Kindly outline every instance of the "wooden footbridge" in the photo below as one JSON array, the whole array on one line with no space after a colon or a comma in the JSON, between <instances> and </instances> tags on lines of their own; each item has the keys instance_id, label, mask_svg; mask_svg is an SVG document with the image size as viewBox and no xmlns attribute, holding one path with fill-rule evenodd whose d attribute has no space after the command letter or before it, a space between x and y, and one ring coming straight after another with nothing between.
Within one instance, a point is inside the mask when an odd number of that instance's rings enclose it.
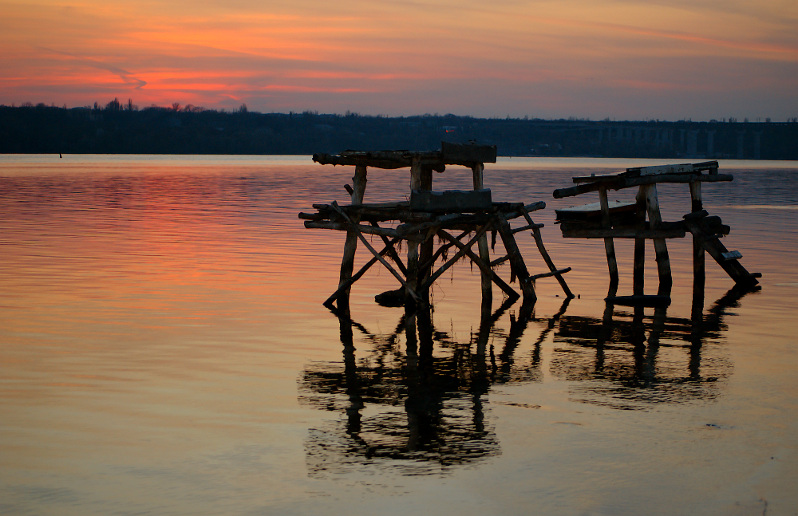
<instances>
[{"instance_id":1,"label":"wooden footbridge","mask_svg":"<svg viewBox=\"0 0 798 516\"><path fill-rule=\"evenodd\" d=\"M669 304L672 285L670 262L666 239L683 238L689 232L693 238L694 298L700 298L694 294L704 291L705 275L705 253L709 254L740 287L750 288L756 285L761 274L748 272L739 261L742 255L739 251L729 251L719 239L731 231L717 216L710 216L703 208L701 185L706 182L726 182L734 180L731 175L718 173L718 162L712 161L700 163L631 168L618 174L581 176L573 177L575 186L554 190L554 198L575 196L591 192L598 192L599 202L555 211L564 237L581 238L600 238L604 240L610 278L610 287L607 300L618 303L639 304ZM691 198L691 212L685 215L682 221L668 222L662 220L656 186L661 183L679 183L688 185ZM634 238L633 296L616 296L619 278L614 242L615 238ZM652 240L656 257L659 285L657 295L644 295L645 240ZM638 187L635 201L610 203L607 191Z\"/></svg>"},{"instance_id":2,"label":"wooden footbridge","mask_svg":"<svg viewBox=\"0 0 798 516\"><path fill-rule=\"evenodd\" d=\"M378 262L388 270L402 286L394 292L405 303L429 303L429 290L436 280L458 260L468 258L481 270L483 308L490 305L493 283L509 297L515 299L521 296L508 284L517 279L525 301L535 301L535 280L546 277L556 277L566 297L574 297L562 275L571 269L557 269L544 246L540 231L542 224L536 224L531 217L532 212L545 208L545 202L493 202L490 190L483 187L484 163L496 161L496 146L464 145L443 143L440 151L385 151L375 152L347 151L335 155L317 154L312 157L315 162L326 165L354 166L353 185L346 185L352 204L340 205L334 201L328 204L314 204L315 213L299 213L306 227L346 231L346 235L338 288L324 303L327 307L347 301L351 287L372 266ZM393 169L410 169L410 201L373 204L364 203L368 168ZM473 191L432 191L433 171L441 173L450 165L470 167L473 177ZM529 230L549 270L539 274L530 274L515 240L515 234ZM372 254L372 258L355 273L353 260L359 242ZM491 260L488 233L493 235L494 246L498 233L504 248L500 256ZM494 269L504 262L509 263L511 275L508 283ZM375 248L366 235L380 238L382 250ZM407 248L406 261L401 259L397 250L400 243ZM512 229L511 221L522 219L523 225ZM449 250L456 250L453 256L449 256Z\"/></svg>"}]
</instances>

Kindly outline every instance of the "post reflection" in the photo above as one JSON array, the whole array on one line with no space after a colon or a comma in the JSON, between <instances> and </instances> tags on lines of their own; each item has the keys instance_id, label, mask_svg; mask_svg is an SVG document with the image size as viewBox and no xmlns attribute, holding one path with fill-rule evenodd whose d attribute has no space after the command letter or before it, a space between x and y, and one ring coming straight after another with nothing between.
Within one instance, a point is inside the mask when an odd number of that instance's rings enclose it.
<instances>
[{"instance_id":1,"label":"post reflection","mask_svg":"<svg viewBox=\"0 0 798 516\"><path fill-rule=\"evenodd\" d=\"M304 371L300 383L300 398L316 407L340 413L342 417L324 428L311 430L306 445L309 468L312 474L345 471L355 465L390 460L391 464L407 474L426 474L439 472L455 465L475 462L500 453L499 443L486 415L485 399L492 383L540 380L540 344L555 325L547 318L531 361L517 360L515 350L531 321L536 321L532 304L525 304L510 316L510 328L506 332L496 325L513 303L508 301L493 313L483 314L478 330L472 334L468 343L457 342L449 333L436 329L430 309L406 310L390 334L375 334L351 319L345 310L338 312L344 363L315 364ZM366 341L369 348L358 354L354 344L357 331L359 342ZM567 306L566 302L555 317L559 317Z\"/></svg>"},{"instance_id":2,"label":"post reflection","mask_svg":"<svg viewBox=\"0 0 798 516\"><path fill-rule=\"evenodd\" d=\"M342 362L310 364L300 376L300 400L322 410L338 413L340 417L309 431L305 446L310 475L356 471L366 464L388 465L405 474L436 474L458 465L477 462L502 453L488 413L487 394L494 384L543 382L545 367L556 380L572 382L570 389L572 400L620 409L647 409L660 402L679 402L717 397L723 380L731 374L733 364L718 341L725 329L724 316L749 291L732 289L703 313L703 301L697 302L691 318L668 317L665 306L649 312L640 307L625 309L608 304L601 317L567 316L569 299L549 318L535 318L534 304L524 304L509 314L509 326L499 327L513 303L506 303L493 313L483 313L479 329L473 332L468 342L460 342L435 326L430 308L404 311L391 332L378 335L350 318L348 310L337 311L343 354ZM535 399L530 401L519 405L535 408Z\"/></svg>"},{"instance_id":3,"label":"post reflection","mask_svg":"<svg viewBox=\"0 0 798 516\"><path fill-rule=\"evenodd\" d=\"M739 299L754 289L734 287L703 313L703 298L694 299L691 318L669 317L666 307L656 307L649 315L643 307L621 308L608 303L601 318L566 316L559 321L555 335L550 370L555 378L574 382L570 389L572 400L626 410L646 410L658 403L679 403L704 399L709 401L719 395L723 382L733 372L733 364L724 347L719 344L726 326L723 320L729 309L738 306Z\"/></svg>"}]
</instances>

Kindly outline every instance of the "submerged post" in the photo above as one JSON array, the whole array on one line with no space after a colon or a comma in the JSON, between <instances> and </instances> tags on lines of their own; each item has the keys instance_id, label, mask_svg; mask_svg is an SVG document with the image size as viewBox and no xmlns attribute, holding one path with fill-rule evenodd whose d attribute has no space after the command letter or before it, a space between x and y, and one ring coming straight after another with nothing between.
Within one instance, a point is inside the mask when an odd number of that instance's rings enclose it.
<instances>
[{"instance_id":1,"label":"submerged post","mask_svg":"<svg viewBox=\"0 0 798 516\"><path fill-rule=\"evenodd\" d=\"M483 313L490 313L492 300L492 281L490 276L485 272L481 270L481 279L482 307ZM484 187L484 164L480 162L472 164L473 186L474 190L482 190ZM480 258L487 264L490 260L490 253L487 239L487 235L482 235L478 241L478 249Z\"/></svg>"},{"instance_id":2,"label":"submerged post","mask_svg":"<svg viewBox=\"0 0 798 516\"><path fill-rule=\"evenodd\" d=\"M344 248L339 279L339 288L345 286L338 299L344 299L348 300L351 288L351 281L354 265L354 261L357 248L358 238L357 233L353 230L348 229ZM367 166L359 165L355 167L355 174L353 178L353 185L351 195L351 204L356 205L362 204L363 202L367 179ZM353 219L355 223L359 222L359 217L357 221Z\"/></svg>"}]
</instances>

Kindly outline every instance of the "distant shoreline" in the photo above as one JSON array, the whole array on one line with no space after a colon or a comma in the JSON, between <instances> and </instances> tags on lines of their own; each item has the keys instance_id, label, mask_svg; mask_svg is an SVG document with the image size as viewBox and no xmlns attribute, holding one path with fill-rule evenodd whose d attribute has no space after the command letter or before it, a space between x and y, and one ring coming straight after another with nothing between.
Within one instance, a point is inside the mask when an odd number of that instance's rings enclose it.
<instances>
[{"instance_id":1,"label":"distant shoreline","mask_svg":"<svg viewBox=\"0 0 798 516\"><path fill-rule=\"evenodd\" d=\"M0 106L0 154L125 154L228 155L308 155L319 152L334 153L349 149L364 150L404 149L429 150L439 148L441 141L465 142L473 141L497 146L499 155L523 157L584 157L605 158L798 160L798 122L678 121L613 121L476 118L452 115L431 115L400 117L319 114L314 112L292 113L219 112L210 110L180 111L163 108L148 108L140 110L75 108L69 109L39 105L18 107Z\"/></svg>"}]
</instances>

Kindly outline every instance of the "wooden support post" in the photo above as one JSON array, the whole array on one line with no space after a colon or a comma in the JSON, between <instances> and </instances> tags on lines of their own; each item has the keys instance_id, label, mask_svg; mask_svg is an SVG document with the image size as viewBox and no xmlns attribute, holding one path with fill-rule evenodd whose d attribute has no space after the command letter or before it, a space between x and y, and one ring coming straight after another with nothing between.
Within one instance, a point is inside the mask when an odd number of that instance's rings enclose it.
<instances>
[{"instance_id":1,"label":"wooden support post","mask_svg":"<svg viewBox=\"0 0 798 516\"><path fill-rule=\"evenodd\" d=\"M536 300L536 295L534 285L514 237L508 221L503 215L497 214L498 221L497 228L506 249L512 271L518 279L526 302Z\"/></svg>"},{"instance_id":2,"label":"wooden support post","mask_svg":"<svg viewBox=\"0 0 798 516\"><path fill-rule=\"evenodd\" d=\"M414 240L408 240L407 275L406 273L407 285L406 290L416 290L418 286L423 280L424 272L420 271L419 265L420 261L425 262L432 256L432 241L426 242L424 247L421 251L422 258L420 260L420 245L418 241ZM411 182L410 186L411 190L430 190L432 182L432 169L421 164L420 158L417 157L412 159L411 170ZM411 295L407 291L406 296L407 303L412 302ZM428 291L421 294L428 301ZM423 260L425 256L427 260Z\"/></svg>"},{"instance_id":3,"label":"wooden support post","mask_svg":"<svg viewBox=\"0 0 798 516\"><path fill-rule=\"evenodd\" d=\"M619 280L619 274L615 250L614 241L612 237L604 238L604 240L610 278L610 283L608 297L616 296ZM611 228L606 186L601 185L598 190L602 216L602 226L607 229Z\"/></svg>"},{"instance_id":4,"label":"wooden support post","mask_svg":"<svg viewBox=\"0 0 798 516\"><path fill-rule=\"evenodd\" d=\"M491 312L492 292L492 282L490 276L482 271L481 276L482 306L482 312ZM480 190L484 188L484 163L474 163L472 166L473 184L474 190ZM486 263L490 263L490 253L486 234L483 234L478 241L479 257Z\"/></svg>"},{"instance_id":5,"label":"wooden support post","mask_svg":"<svg viewBox=\"0 0 798 516\"><path fill-rule=\"evenodd\" d=\"M653 238L659 279L658 295L666 296L670 296L672 285L672 278L669 257L665 238ZM646 189L645 193L648 216L652 229L658 229L662 223L661 213L659 208L656 184L651 184L644 187Z\"/></svg>"},{"instance_id":6,"label":"wooden support post","mask_svg":"<svg viewBox=\"0 0 798 516\"><path fill-rule=\"evenodd\" d=\"M698 235L693 235L693 266L694 270L693 287L693 296L694 300L700 299L702 303L701 311L703 308L703 292L705 288L705 250L701 239ZM691 214L703 210L703 206L701 188L701 182L697 181L689 182L691 198Z\"/></svg>"},{"instance_id":7,"label":"wooden support post","mask_svg":"<svg viewBox=\"0 0 798 516\"><path fill-rule=\"evenodd\" d=\"M339 289L344 285L343 295L348 298L350 291L352 273L354 268L354 262L358 239L357 233L350 229L347 233L342 260L339 281ZM353 190L351 196L351 205L362 204L366 187L367 177L367 167L359 165L355 167L355 174L353 178ZM353 222L358 223L359 219Z\"/></svg>"},{"instance_id":8,"label":"wooden support post","mask_svg":"<svg viewBox=\"0 0 798 516\"><path fill-rule=\"evenodd\" d=\"M645 264L646 242L645 238L635 238L634 247L633 276L633 294L637 296L644 296L645 274ZM637 203L636 215L640 223L641 229L645 229L646 213L646 200L642 186L638 191L636 199Z\"/></svg>"}]
</instances>

